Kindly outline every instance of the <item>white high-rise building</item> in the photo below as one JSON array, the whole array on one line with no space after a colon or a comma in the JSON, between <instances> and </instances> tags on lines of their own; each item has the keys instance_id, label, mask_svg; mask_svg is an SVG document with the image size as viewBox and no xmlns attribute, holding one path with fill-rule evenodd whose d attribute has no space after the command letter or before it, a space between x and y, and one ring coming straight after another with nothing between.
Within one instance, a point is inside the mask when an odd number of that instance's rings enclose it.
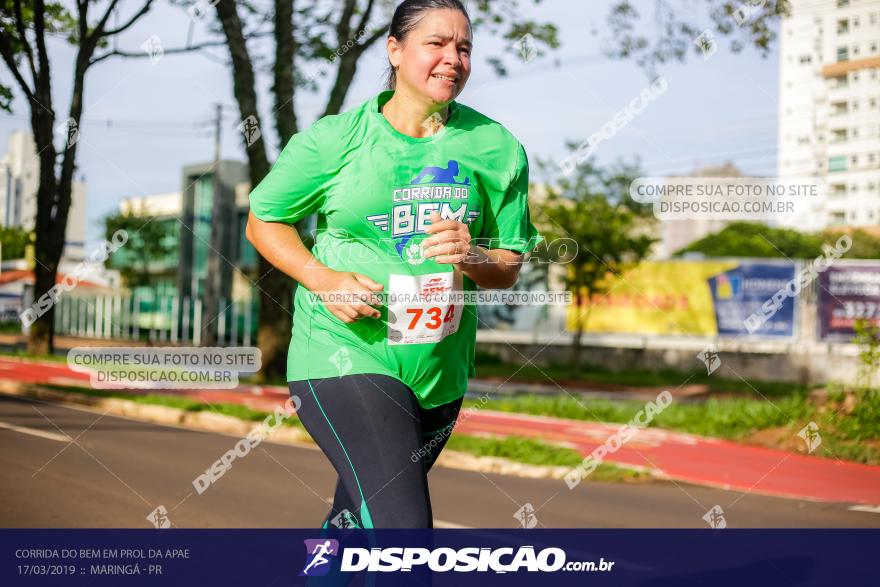
<instances>
[{"instance_id":1,"label":"white high-rise building","mask_svg":"<svg viewBox=\"0 0 880 587\"><path fill-rule=\"evenodd\" d=\"M10 134L8 151L0 161L0 227L19 227L33 231L36 219L36 202L39 177L40 164L32 134L20 131ZM79 261L85 257L86 226L86 183L73 180L71 192L71 203L68 215L65 244L62 259L68 261Z\"/></svg>"},{"instance_id":2,"label":"white high-rise building","mask_svg":"<svg viewBox=\"0 0 880 587\"><path fill-rule=\"evenodd\" d=\"M782 20L780 36L779 148L778 173L780 177L820 177L825 185L825 196L817 200L811 210L798 217L781 217L779 223L803 230L819 230L831 226L859 226L880 225L880 0L791 0L792 15Z\"/></svg>"}]
</instances>

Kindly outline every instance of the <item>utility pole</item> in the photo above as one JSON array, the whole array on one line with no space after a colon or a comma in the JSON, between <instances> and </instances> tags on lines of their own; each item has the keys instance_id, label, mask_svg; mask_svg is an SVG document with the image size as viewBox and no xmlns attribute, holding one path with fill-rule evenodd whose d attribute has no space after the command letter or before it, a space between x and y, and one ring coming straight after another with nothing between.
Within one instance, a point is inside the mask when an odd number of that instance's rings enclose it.
<instances>
[{"instance_id":1,"label":"utility pole","mask_svg":"<svg viewBox=\"0 0 880 587\"><path fill-rule=\"evenodd\" d=\"M201 342L201 346L217 346L217 336L216 336L220 310L219 305L219 297L221 286L220 256L218 252L222 247L227 227L226 210L221 192L220 171L222 114L222 104L215 103L215 143L212 178L211 222L210 245L207 255L207 270L204 283L203 312ZM193 291L193 295L197 295L197 291Z\"/></svg>"}]
</instances>

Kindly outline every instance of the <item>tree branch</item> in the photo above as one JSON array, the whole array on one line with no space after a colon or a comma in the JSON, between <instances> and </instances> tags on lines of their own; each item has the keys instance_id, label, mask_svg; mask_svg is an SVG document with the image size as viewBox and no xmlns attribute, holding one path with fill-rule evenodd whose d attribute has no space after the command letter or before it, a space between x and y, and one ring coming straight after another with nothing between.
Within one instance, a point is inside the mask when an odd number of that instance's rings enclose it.
<instances>
[{"instance_id":1,"label":"tree branch","mask_svg":"<svg viewBox=\"0 0 880 587\"><path fill-rule=\"evenodd\" d=\"M36 80L37 74L32 49L27 39L24 26L20 0L15 0L14 6L16 25L18 32L25 49L25 53L30 66L33 80Z\"/></svg>"},{"instance_id":2,"label":"tree branch","mask_svg":"<svg viewBox=\"0 0 880 587\"><path fill-rule=\"evenodd\" d=\"M118 28L107 30L102 33L102 36L109 37L120 33L127 29L150 10L153 0L146 0L144 6L127 22Z\"/></svg>"},{"instance_id":3,"label":"tree branch","mask_svg":"<svg viewBox=\"0 0 880 587\"><path fill-rule=\"evenodd\" d=\"M295 109L295 63L296 45L293 16L294 12L294 2L290 0L275 0L275 29L276 43L275 62L273 66L274 81L272 90L275 98L275 109L274 113L279 142L279 152L282 150L292 135L298 131L298 125Z\"/></svg>"},{"instance_id":4,"label":"tree branch","mask_svg":"<svg viewBox=\"0 0 880 587\"><path fill-rule=\"evenodd\" d=\"M337 43L340 45L344 44L349 38L350 32L350 20L356 7L357 0L345 0L345 5L336 27L337 39Z\"/></svg>"},{"instance_id":5,"label":"tree branch","mask_svg":"<svg viewBox=\"0 0 880 587\"><path fill-rule=\"evenodd\" d=\"M378 29L361 44L356 45L354 49L358 55L362 54L369 47L378 40L386 35L390 28L390 21L383 26L384 27Z\"/></svg>"},{"instance_id":6,"label":"tree branch","mask_svg":"<svg viewBox=\"0 0 880 587\"><path fill-rule=\"evenodd\" d=\"M14 52L10 43L7 37L0 35L0 54L24 92L29 100L35 100L34 94L31 90L26 81L20 73L15 63L14 56Z\"/></svg>"},{"instance_id":7,"label":"tree branch","mask_svg":"<svg viewBox=\"0 0 880 587\"><path fill-rule=\"evenodd\" d=\"M115 8L119 0L111 0L111 2L104 14L96 25L91 35L80 39L85 39L85 42L81 41L83 45L89 44L96 45L99 39L104 33L104 28L112 12ZM90 50L88 54L92 54Z\"/></svg>"},{"instance_id":8,"label":"tree branch","mask_svg":"<svg viewBox=\"0 0 880 587\"><path fill-rule=\"evenodd\" d=\"M374 4L374 0L369 0L357 28L356 34L360 34L360 31L364 30L369 20Z\"/></svg>"},{"instance_id":9,"label":"tree branch","mask_svg":"<svg viewBox=\"0 0 880 587\"><path fill-rule=\"evenodd\" d=\"M34 32L36 33L37 45L37 53L40 58L40 77L45 78L47 85L49 82L49 54L46 50L46 41L45 37L46 29L46 24L43 18L43 0L37 0L34 3ZM34 94L41 83L34 78Z\"/></svg>"},{"instance_id":10,"label":"tree branch","mask_svg":"<svg viewBox=\"0 0 880 587\"><path fill-rule=\"evenodd\" d=\"M226 40L219 40L217 41L209 41L189 47L172 48L163 50L163 54L174 54L194 52L204 48L213 47L222 47L227 45ZM141 51L139 52L130 52L119 50L113 50L93 59L89 63L90 66L111 56L118 56L128 58L141 58L150 57L149 53ZM266 32L262 33L255 33L247 37L247 39L271 36L272 32Z\"/></svg>"}]
</instances>

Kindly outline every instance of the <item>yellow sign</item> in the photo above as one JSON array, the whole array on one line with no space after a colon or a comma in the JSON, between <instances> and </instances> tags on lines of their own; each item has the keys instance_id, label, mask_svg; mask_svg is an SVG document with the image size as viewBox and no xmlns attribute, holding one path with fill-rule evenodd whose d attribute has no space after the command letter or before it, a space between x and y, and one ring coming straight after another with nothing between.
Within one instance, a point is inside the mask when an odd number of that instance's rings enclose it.
<instances>
[{"instance_id":1,"label":"yellow sign","mask_svg":"<svg viewBox=\"0 0 880 587\"><path fill-rule=\"evenodd\" d=\"M708 278L736 267L738 263L734 261L653 261L643 263L619 277L611 277L605 293L595 294L589 304L584 298L580 310L581 320L585 322L584 332L714 336L717 331L712 294ZM576 306L568 307L567 326L569 331L575 331Z\"/></svg>"}]
</instances>

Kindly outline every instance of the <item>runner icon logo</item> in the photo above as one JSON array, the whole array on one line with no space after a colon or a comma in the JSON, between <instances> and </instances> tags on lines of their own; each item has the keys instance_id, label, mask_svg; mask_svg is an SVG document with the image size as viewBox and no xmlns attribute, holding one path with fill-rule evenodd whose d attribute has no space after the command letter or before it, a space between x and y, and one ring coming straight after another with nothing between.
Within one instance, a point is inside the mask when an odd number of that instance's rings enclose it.
<instances>
[{"instance_id":1,"label":"runner icon logo","mask_svg":"<svg viewBox=\"0 0 880 587\"><path fill-rule=\"evenodd\" d=\"M339 545L337 540L333 539L304 539L307 555L306 565L298 576L319 576L326 575L330 568L330 557L337 557L339 550Z\"/></svg>"}]
</instances>

